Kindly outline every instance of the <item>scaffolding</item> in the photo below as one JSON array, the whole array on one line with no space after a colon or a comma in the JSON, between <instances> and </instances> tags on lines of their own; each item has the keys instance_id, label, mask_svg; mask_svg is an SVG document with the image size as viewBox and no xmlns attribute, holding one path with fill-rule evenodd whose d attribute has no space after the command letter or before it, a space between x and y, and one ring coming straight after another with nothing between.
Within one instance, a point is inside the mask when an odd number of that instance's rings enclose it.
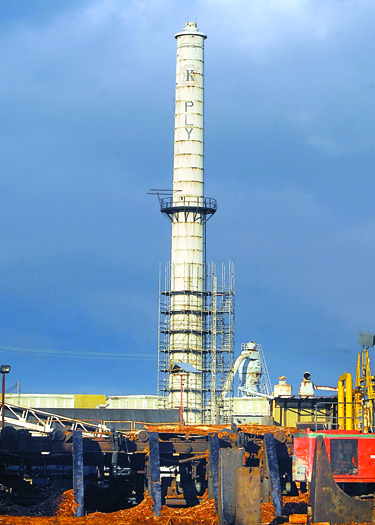
<instances>
[{"instance_id":1,"label":"scaffolding","mask_svg":"<svg viewBox=\"0 0 375 525\"><path fill-rule=\"evenodd\" d=\"M225 381L233 365L234 353L234 324L235 290L234 265L230 262L228 270L222 265L221 278L218 283L215 264L210 264L205 266L203 291L194 290L189 282L182 291L171 291L171 278L173 270L168 262L163 274L159 271L159 326L158 349L158 391L160 408L182 407L181 412L187 422L193 420L189 416L198 410L201 412L198 419L203 423L230 423L233 407L233 387L224 400L222 400L222 393ZM173 297L176 293L190 296L192 301L185 301L185 310L177 313L173 308ZM195 373L184 371L184 365L189 364L194 366L193 362L200 363ZM182 334L183 347L178 347L176 334ZM180 374L180 382L173 381L174 374ZM189 397L189 392L195 390L195 395ZM180 325L177 316L182 313ZM199 386L200 391L198 396L196 390ZM181 385L180 389L175 388L177 384ZM171 340L175 342L171 349ZM178 363L172 361L178 357ZM191 403L192 398L197 406ZM198 340L200 347L196 348ZM197 310L196 304L201 305ZM188 318L191 322L185 323ZM179 371L179 361L181 366Z\"/></svg>"}]
</instances>

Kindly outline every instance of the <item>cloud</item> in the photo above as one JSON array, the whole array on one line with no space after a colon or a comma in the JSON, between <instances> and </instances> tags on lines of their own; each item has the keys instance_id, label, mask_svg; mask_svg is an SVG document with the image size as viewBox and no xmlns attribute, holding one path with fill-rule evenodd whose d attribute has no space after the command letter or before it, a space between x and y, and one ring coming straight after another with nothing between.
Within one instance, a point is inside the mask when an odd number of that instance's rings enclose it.
<instances>
[{"instance_id":1,"label":"cloud","mask_svg":"<svg viewBox=\"0 0 375 525\"><path fill-rule=\"evenodd\" d=\"M368 51L369 42L375 43L370 21L374 13L374 5L370 2L345 2L334 0L318 4L312 1L296 2L245 2L221 3L209 23L207 49L210 59L214 61L213 67L220 80L212 91L218 106L225 100L231 101L219 110L227 124L230 119L235 127L245 127L243 122L246 118L246 126L252 134L269 132L271 126L279 126L283 134L293 134L313 150L329 157L360 153L373 149L375 137L373 131L374 107L373 90L368 87L372 81L371 73L375 66L372 55ZM217 28L228 28L228 37L221 39ZM309 120L303 123L294 117L301 114L308 115ZM209 50L215 38L213 53Z\"/></svg>"},{"instance_id":2,"label":"cloud","mask_svg":"<svg viewBox=\"0 0 375 525\"><path fill-rule=\"evenodd\" d=\"M259 0L198 0L176 4L170 0L92 0L52 9L41 17L14 13L9 23L0 26L0 95L3 102L0 118L0 197L2 294L6 298L0 311L10 313L1 326L9 345L30 341L51 349L66 345L90 347L95 343L112 351L137 342L141 349L156 342L157 305L152 323L152 309L157 300L158 263L169 259L170 226L158 211L157 201L146 195L150 187L170 187L172 178L175 48L174 34L183 28L186 18L197 19L199 28L208 34L206 49L206 194L218 198L219 210L207 226L209 259L234 261L237 269L239 342L249 327L278 351L304 346L305 354L321 342L320 329L333 348L349 348L349 332L368 328L374 317L372 274L374 223L372 209L374 150L374 61L373 2L367 1ZM332 326L339 337L327 336Z\"/></svg>"},{"instance_id":3,"label":"cloud","mask_svg":"<svg viewBox=\"0 0 375 525\"><path fill-rule=\"evenodd\" d=\"M324 137L316 133L308 138L308 143L313 146L317 149L329 156L336 157L348 152L348 147L345 147L345 145L341 144L330 137Z\"/></svg>"}]
</instances>

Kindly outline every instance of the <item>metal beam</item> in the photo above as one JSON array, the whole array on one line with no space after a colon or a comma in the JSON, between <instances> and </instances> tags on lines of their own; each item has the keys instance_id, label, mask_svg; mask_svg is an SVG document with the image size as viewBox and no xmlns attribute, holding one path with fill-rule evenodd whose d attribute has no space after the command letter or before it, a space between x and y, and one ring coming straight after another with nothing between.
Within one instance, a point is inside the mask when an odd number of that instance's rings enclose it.
<instances>
[{"instance_id":1,"label":"metal beam","mask_svg":"<svg viewBox=\"0 0 375 525\"><path fill-rule=\"evenodd\" d=\"M76 503L78 504L75 514L76 517L84 517L84 477L83 454L83 444L82 431L76 429L73 433L73 486Z\"/></svg>"}]
</instances>

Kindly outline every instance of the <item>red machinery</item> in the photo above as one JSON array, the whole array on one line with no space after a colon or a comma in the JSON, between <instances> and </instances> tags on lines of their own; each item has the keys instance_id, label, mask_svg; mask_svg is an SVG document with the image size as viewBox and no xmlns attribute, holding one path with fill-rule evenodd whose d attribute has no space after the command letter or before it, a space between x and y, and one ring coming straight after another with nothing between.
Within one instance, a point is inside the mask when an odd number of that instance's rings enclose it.
<instances>
[{"instance_id":1,"label":"red machinery","mask_svg":"<svg viewBox=\"0 0 375 525\"><path fill-rule=\"evenodd\" d=\"M294 435L293 475L293 481L311 482L311 478L313 466L316 438L322 435L328 455L333 476L336 482L356 482L375 483L375 434L361 433L355 430L337 430L315 431L308 429L303 433L298 433Z\"/></svg>"}]
</instances>

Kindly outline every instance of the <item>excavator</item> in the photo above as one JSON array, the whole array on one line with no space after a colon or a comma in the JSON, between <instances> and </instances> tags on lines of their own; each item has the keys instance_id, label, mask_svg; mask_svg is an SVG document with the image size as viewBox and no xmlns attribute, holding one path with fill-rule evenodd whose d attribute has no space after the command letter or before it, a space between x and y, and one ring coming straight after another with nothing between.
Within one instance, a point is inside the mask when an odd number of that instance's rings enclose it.
<instances>
[{"instance_id":1,"label":"excavator","mask_svg":"<svg viewBox=\"0 0 375 525\"><path fill-rule=\"evenodd\" d=\"M308 429L305 433L295 434L293 440L294 453L293 458L293 481L310 482L313 474L313 459L316 438L323 439L327 452L334 480L348 491L360 495L363 487L370 487L365 489L372 492L375 485L375 424L374 420L375 376L371 374L369 351L375 344L375 333L361 331L359 335L359 343L363 349L358 353L355 384L353 389L352 375L348 373L341 375L338 382L338 399L337 420L333 422L332 427L322 431Z\"/></svg>"}]
</instances>

